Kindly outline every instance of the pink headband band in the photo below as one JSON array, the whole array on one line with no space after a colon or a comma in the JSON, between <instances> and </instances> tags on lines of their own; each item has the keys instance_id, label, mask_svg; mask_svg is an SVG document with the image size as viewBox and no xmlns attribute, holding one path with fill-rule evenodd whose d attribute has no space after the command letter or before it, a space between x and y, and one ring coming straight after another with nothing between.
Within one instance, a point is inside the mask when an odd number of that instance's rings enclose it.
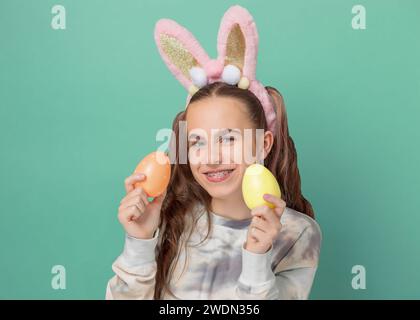
<instances>
[{"instance_id":1,"label":"pink headband band","mask_svg":"<svg viewBox=\"0 0 420 320\"><path fill-rule=\"evenodd\" d=\"M274 132L276 116L269 94L263 85L255 79L258 47L258 35L256 25L248 11L237 5L228 9L222 18L219 30L217 45L218 59L210 59L199 43L189 31L171 19L161 19L156 23L154 36L160 54L169 69L179 82L188 90L187 105L195 92L205 85L220 81L249 90L258 98L263 106L268 128L270 131Z\"/></svg>"}]
</instances>

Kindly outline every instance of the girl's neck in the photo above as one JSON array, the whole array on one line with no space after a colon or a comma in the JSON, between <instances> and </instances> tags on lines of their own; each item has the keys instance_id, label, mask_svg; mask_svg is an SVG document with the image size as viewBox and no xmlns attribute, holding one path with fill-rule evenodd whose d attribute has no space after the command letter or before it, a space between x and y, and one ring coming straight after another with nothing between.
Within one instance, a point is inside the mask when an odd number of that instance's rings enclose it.
<instances>
[{"instance_id":1,"label":"girl's neck","mask_svg":"<svg viewBox=\"0 0 420 320\"><path fill-rule=\"evenodd\" d=\"M211 203L211 210L216 214L229 219L236 220L242 220L249 219L251 216L250 209L246 205L243 199L242 193L237 195L233 195L229 197L224 199L218 198L212 198Z\"/></svg>"}]
</instances>

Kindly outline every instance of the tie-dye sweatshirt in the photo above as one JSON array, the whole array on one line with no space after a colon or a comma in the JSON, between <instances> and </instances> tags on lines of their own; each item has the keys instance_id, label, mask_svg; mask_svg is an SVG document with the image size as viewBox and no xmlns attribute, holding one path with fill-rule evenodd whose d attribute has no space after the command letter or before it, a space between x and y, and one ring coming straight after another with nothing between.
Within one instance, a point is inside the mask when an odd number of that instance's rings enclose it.
<instances>
[{"instance_id":1,"label":"tie-dye sweatshirt","mask_svg":"<svg viewBox=\"0 0 420 320\"><path fill-rule=\"evenodd\" d=\"M295 299L307 299L310 291L318 264L321 242L321 232L317 223L306 215L287 207L281 218L282 228L269 251L263 254L257 254L244 249L248 229L251 219L241 220L232 220L205 210L203 206L197 205L192 213L196 223L188 225L193 229L190 237L185 236L189 233L187 228L180 240L179 258L174 264L174 269L169 286L173 294L165 293L163 299ZM158 229L152 239L137 239L126 235L124 250L112 265L115 275L109 280L106 291L106 299L153 299L156 272L157 268L156 255L163 233ZM210 234L203 242L208 230L208 214L213 225Z\"/></svg>"}]
</instances>

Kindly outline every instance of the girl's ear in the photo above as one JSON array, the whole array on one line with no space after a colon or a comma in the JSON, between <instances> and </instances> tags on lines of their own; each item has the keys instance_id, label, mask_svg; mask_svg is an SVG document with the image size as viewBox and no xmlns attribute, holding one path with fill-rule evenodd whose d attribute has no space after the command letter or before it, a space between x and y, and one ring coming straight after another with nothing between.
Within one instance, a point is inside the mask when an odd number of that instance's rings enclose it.
<instances>
[{"instance_id":1,"label":"girl's ear","mask_svg":"<svg viewBox=\"0 0 420 320\"><path fill-rule=\"evenodd\" d=\"M274 135L270 130L266 130L263 135L259 135L257 131L256 137L257 141L256 142L256 159L257 163L259 163L264 165L264 161L272 149L274 142Z\"/></svg>"},{"instance_id":2,"label":"girl's ear","mask_svg":"<svg viewBox=\"0 0 420 320\"><path fill-rule=\"evenodd\" d=\"M159 52L162 58L171 72L184 87L189 91L193 90L194 86L190 72L193 67L203 68L210 59L199 43L189 31L174 21L169 19L161 19L156 23L154 36Z\"/></svg>"},{"instance_id":3,"label":"girl's ear","mask_svg":"<svg viewBox=\"0 0 420 320\"><path fill-rule=\"evenodd\" d=\"M237 5L228 9L221 20L218 36L218 45L217 43L219 58L224 60L224 65L233 65L240 69L241 73L241 77L245 77L250 81L255 80L255 76L258 48L258 35L256 26L252 16L250 14L246 9Z\"/></svg>"},{"instance_id":4,"label":"girl's ear","mask_svg":"<svg viewBox=\"0 0 420 320\"><path fill-rule=\"evenodd\" d=\"M264 159L267 157L271 150L273 146L274 142L274 135L271 131L267 130L264 135Z\"/></svg>"}]
</instances>

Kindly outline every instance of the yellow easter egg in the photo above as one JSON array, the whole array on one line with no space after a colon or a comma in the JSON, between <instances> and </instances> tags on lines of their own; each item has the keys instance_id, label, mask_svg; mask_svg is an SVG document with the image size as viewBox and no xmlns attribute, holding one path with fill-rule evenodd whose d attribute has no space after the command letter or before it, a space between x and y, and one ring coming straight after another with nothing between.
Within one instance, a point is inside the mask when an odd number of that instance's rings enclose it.
<instances>
[{"instance_id":1,"label":"yellow easter egg","mask_svg":"<svg viewBox=\"0 0 420 320\"><path fill-rule=\"evenodd\" d=\"M264 200L263 195L267 193L267 194L271 194L280 198L281 197L281 193L279 185L275 177L267 168L260 164L253 164L248 167L245 172L243 178L242 183L242 187L243 197L246 204L251 210L258 206L266 205L270 207L270 208L274 208L274 205Z\"/></svg>"}]
</instances>

